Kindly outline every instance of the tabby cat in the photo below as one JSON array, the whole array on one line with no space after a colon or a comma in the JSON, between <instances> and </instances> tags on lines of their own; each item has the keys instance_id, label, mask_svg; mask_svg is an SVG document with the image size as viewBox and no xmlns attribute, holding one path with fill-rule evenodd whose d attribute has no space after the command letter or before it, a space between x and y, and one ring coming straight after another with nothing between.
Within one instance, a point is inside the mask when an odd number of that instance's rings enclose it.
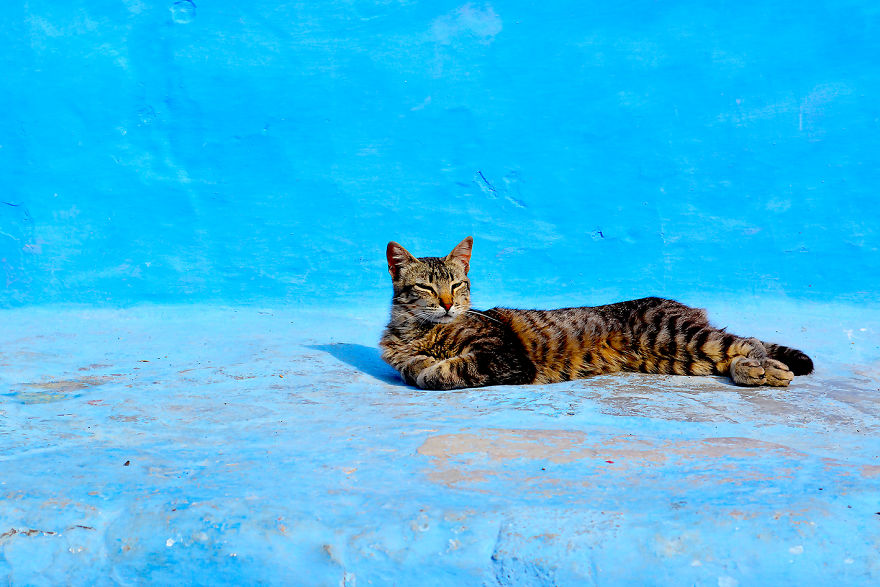
<instances>
[{"instance_id":1,"label":"tabby cat","mask_svg":"<svg viewBox=\"0 0 880 587\"><path fill-rule=\"evenodd\" d=\"M705 311L670 300L652 297L601 306L545 310L521 310L501 308L479 311L470 308L470 284L468 274L473 239L468 236L445 257L416 258L395 241L387 245L387 258L394 291L390 320L380 342L383 359L399 371L406 382L424 389L447 389L507 384L552 383L619 371L687 375L728 375L735 384L746 386L787 386L794 376L812 373L813 362L805 353L788 347L737 336L709 325Z\"/></svg>"}]
</instances>

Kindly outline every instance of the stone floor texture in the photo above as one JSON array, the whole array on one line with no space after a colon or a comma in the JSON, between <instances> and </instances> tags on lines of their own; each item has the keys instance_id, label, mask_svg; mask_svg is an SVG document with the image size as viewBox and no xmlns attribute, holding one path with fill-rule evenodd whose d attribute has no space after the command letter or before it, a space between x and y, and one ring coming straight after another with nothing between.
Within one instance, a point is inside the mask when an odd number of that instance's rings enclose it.
<instances>
[{"instance_id":1,"label":"stone floor texture","mask_svg":"<svg viewBox=\"0 0 880 587\"><path fill-rule=\"evenodd\" d=\"M747 333L798 346L815 356L817 371L785 388L738 388L722 378L618 374L561 384L428 392L408 387L380 360L376 346L386 310L292 309L207 306L138 306L126 309L36 308L6 311L0 322L0 584L63 584L542 585L745 585L878 584L880 572L880 312L862 307L781 303L716 311L736 332L759 323Z\"/></svg>"}]
</instances>

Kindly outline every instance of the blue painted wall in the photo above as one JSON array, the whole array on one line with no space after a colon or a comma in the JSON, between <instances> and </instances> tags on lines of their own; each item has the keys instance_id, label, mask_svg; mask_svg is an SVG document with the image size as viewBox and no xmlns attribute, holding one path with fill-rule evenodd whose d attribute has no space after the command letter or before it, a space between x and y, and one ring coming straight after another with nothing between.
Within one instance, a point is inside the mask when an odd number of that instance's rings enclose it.
<instances>
[{"instance_id":1,"label":"blue painted wall","mask_svg":"<svg viewBox=\"0 0 880 587\"><path fill-rule=\"evenodd\" d=\"M478 303L514 302L523 295L585 304L650 293L694 299L695 293L875 301L880 264L877 194L880 170L880 4L867 0L828 2L453 2L361 1L262 3L223 1L68 0L12 3L0 14L3 74L0 78L0 197L0 304L7 306L68 302L109 305L154 301L335 303L385 300L384 244L393 237L420 254L443 253L468 233L477 237L473 274Z\"/></svg>"},{"instance_id":2,"label":"blue painted wall","mask_svg":"<svg viewBox=\"0 0 880 587\"><path fill-rule=\"evenodd\" d=\"M835 585L879 584L878 549L880 282L880 5L875 0L558 2L405 0L280 2L185 0L21 0L3 3L0 20L0 308L0 341L0 583L211 583L414 584L804 584L831 576ZM443 254L468 234L475 235L474 300L480 306L590 304L655 293L710 307L712 318L734 331L800 347L816 358L817 371L786 390L740 389L709 378L610 376L555 385L426 393L406 387L375 351L390 291L384 257L385 242L394 238L418 254Z\"/></svg>"}]
</instances>

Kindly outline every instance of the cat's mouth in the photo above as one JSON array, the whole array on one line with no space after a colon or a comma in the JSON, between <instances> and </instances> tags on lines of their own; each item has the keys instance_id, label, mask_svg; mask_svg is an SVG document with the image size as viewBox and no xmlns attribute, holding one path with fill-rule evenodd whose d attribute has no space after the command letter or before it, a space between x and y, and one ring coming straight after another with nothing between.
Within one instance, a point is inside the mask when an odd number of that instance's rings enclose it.
<instances>
[{"instance_id":1,"label":"cat's mouth","mask_svg":"<svg viewBox=\"0 0 880 587\"><path fill-rule=\"evenodd\" d=\"M435 317L433 320L434 322L444 324L452 322L456 316L452 314L445 314Z\"/></svg>"},{"instance_id":2,"label":"cat's mouth","mask_svg":"<svg viewBox=\"0 0 880 587\"><path fill-rule=\"evenodd\" d=\"M448 324L460 317L465 310L456 307L449 310L445 310L437 308L407 308L409 315L422 323L443 324Z\"/></svg>"},{"instance_id":3,"label":"cat's mouth","mask_svg":"<svg viewBox=\"0 0 880 587\"><path fill-rule=\"evenodd\" d=\"M437 310L422 316L432 323L445 324L451 323L461 313L455 310L451 311Z\"/></svg>"}]
</instances>

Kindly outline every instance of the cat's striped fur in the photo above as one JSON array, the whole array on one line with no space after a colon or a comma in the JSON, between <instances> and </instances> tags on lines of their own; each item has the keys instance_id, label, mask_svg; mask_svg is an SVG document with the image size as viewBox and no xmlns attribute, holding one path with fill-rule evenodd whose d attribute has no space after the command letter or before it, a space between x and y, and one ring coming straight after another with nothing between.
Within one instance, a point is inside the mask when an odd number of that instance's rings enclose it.
<instances>
[{"instance_id":1,"label":"cat's striped fur","mask_svg":"<svg viewBox=\"0 0 880 587\"><path fill-rule=\"evenodd\" d=\"M738 385L787 386L794 376L812 373L812 360L801 351L751 338L738 337L710 325L704 310L689 307L675 301L652 297L601 306L545 310L520 310L501 308L479 311L470 309L470 283L467 276L473 239L467 237L446 258L430 257L417 259L396 242L388 243L387 255L394 291L390 321L380 343L384 359L399 371L406 382L427 389L446 389L504 384L552 383L619 371L688 375L728 375Z\"/></svg>"}]
</instances>

